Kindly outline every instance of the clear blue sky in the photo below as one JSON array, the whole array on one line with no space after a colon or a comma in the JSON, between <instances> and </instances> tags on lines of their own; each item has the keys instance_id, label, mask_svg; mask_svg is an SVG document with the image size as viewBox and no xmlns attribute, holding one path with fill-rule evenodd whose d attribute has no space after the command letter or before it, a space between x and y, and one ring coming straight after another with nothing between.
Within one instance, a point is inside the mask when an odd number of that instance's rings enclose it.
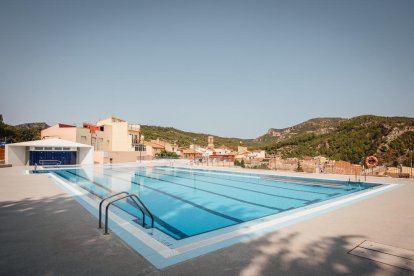
<instances>
[{"instance_id":1,"label":"clear blue sky","mask_svg":"<svg viewBox=\"0 0 414 276\"><path fill-rule=\"evenodd\" d=\"M7 123L16 124L25 122L44 121L50 124L92 122L113 114L134 123L169 126L192 131L244 138L253 138L265 133L269 127L283 128L314 117L349 117L365 114L414 117L414 1L387 0L323 1L250 1L177 1L85 1L67 0L36 1L0 0L0 110Z\"/></svg>"}]
</instances>

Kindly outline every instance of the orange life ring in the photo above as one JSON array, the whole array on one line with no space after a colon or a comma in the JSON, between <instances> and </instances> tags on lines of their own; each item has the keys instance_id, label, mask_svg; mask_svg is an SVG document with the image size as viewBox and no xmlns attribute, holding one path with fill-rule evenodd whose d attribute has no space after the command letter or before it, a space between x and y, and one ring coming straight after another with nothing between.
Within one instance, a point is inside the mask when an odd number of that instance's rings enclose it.
<instances>
[{"instance_id":1,"label":"orange life ring","mask_svg":"<svg viewBox=\"0 0 414 276\"><path fill-rule=\"evenodd\" d=\"M365 160L365 163L368 168L372 168L377 166L378 164L378 159L374 156L367 156Z\"/></svg>"}]
</instances>

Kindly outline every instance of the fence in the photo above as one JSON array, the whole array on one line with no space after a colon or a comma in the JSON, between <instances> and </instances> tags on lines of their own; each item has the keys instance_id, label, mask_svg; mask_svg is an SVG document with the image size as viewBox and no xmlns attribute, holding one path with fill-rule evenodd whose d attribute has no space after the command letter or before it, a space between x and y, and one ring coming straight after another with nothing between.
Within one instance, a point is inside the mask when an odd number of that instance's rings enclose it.
<instances>
[{"instance_id":1,"label":"fence","mask_svg":"<svg viewBox=\"0 0 414 276\"><path fill-rule=\"evenodd\" d=\"M268 165L269 169L277 170L296 171L301 171L311 173L334 174L338 174L354 176L384 176L404 178L414 178L414 169L411 167L394 167L378 166L374 168L365 168L364 166L351 164L350 162L344 161L327 160L322 162L321 160L316 159L304 160L300 160L296 158L290 158L286 159L278 158L271 158Z\"/></svg>"},{"instance_id":2,"label":"fence","mask_svg":"<svg viewBox=\"0 0 414 276\"><path fill-rule=\"evenodd\" d=\"M233 167L234 165L234 159L230 158L197 158L193 161L195 165L206 166L227 167Z\"/></svg>"},{"instance_id":3,"label":"fence","mask_svg":"<svg viewBox=\"0 0 414 276\"><path fill-rule=\"evenodd\" d=\"M5 159L5 148L1 147L0 150L0 161L4 161Z\"/></svg>"}]
</instances>

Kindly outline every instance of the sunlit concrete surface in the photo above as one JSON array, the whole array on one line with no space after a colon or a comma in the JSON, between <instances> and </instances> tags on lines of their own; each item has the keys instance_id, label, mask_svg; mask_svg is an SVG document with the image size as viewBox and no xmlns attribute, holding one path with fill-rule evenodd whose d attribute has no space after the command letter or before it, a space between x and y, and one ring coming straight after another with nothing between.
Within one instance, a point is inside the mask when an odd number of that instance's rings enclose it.
<instances>
[{"instance_id":1,"label":"sunlit concrete surface","mask_svg":"<svg viewBox=\"0 0 414 276\"><path fill-rule=\"evenodd\" d=\"M311 219L290 226L258 238L198 257L159 271L137 253L133 251L114 234L105 237L97 227L97 220L72 198L66 194L45 175L25 175L23 172L27 167L0 168L0 275L195 275L278 275L282 274L297 275L331 275L338 274L369 275L413 275L413 272L348 254L348 252L366 240L414 251L414 181L409 179L367 178L368 182L398 183L403 184L398 188ZM317 178L349 179L348 176L297 174ZM271 172L282 176L287 173Z\"/></svg>"}]
</instances>

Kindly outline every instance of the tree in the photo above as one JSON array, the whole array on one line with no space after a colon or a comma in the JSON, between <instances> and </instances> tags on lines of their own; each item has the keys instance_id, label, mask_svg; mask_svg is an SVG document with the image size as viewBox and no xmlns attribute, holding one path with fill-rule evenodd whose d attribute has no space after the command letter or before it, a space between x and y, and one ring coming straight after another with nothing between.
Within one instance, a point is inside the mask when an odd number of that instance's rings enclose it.
<instances>
[{"instance_id":1,"label":"tree","mask_svg":"<svg viewBox=\"0 0 414 276\"><path fill-rule=\"evenodd\" d=\"M172 159L178 159L179 157L177 153L173 152L169 152L165 150L162 150L160 153L156 154L156 158L161 159L165 158Z\"/></svg>"}]
</instances>

